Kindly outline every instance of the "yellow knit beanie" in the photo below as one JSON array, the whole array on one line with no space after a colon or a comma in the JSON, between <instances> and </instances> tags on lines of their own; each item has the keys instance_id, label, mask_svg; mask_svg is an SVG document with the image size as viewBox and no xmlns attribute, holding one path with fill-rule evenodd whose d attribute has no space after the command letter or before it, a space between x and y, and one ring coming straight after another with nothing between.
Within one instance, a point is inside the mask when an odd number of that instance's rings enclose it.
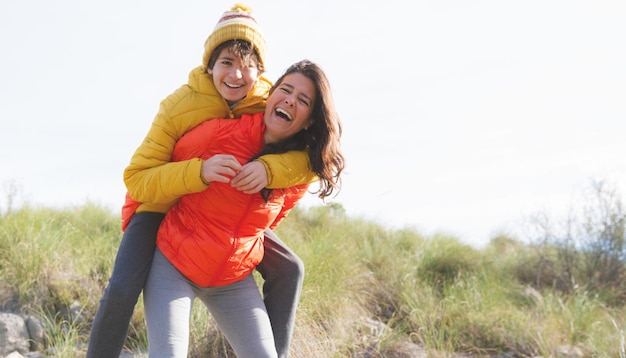
<instances>
[{"instance_id":1,"label":"yellow knit beanie","mask_svg":"<svg viewBox=\"0 0 626 358\"><path fill-rule=\"evenodd\" d=\"M205 42L205 49L203 57L203 68L206 68L212 53L220 44L230 40L244 40L250 42L253 48L257 51L260 63L265 67L265 60L267 45L265 40L256 21L252 15L251 9L247 6L238 3L233 6L231 10L223 13L216 26Z\"/></svg>"}]
</instances>

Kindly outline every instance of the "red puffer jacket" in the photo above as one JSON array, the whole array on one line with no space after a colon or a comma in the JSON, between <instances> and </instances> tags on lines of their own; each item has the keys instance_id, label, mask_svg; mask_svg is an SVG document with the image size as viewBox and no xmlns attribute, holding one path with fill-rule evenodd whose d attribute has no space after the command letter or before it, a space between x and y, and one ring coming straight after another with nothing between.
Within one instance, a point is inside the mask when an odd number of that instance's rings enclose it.
<instances>
[{"instance_id":1,"label":"red puffer jacket","mask_svg":"<svg viewBox=\"0 0 626 358\"><path fill-rule=\"evenodd\" d=\"M263 258L263 233L266 228L274 228L295 205L306 192L309 184L283 189L274 189L269 200L265 202L260 194L245 194L225 183L213 182L204 191L183 196L167 213L160 227L157 239L157 246L175 267L189 279L199 286L221 286L241 280L249 274ZM244 116L239 120L217 119L205 122L185 134L177 143L173 152L173 162L196 157L206 159L215 154L233 154L241 164L247 163L250 158L260 151L263 145L263 112Z\"/></svg>"}]
</instances>

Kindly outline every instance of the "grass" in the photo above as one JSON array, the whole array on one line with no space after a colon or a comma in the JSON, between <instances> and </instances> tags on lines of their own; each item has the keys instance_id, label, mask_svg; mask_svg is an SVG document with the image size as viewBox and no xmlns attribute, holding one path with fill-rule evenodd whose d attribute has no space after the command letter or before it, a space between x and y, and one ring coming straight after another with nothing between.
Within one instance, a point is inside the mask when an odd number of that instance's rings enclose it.
<instances>
[{"instance_id":1,"label":"grass","mask_svg":"<svg viewBox=\"0 0 626 358\"><path fill-rule=\"evenodd\" d=\"M487 247L477 250L447 236L425 237L410 229L390 230L376 223L346 216L340 205L293 211L276 233L305 261L306 272L292 348L292 357L411 357L418 348L432 357L449 357L455 354L474 357L507 356L511 357L554 356L559 349L576 349L589 357L624 357L626 324L623 304L604 300L601 294L587 287L565 292L549 284L538 268L548 251L538 252L530 245L506 236L495 237ZM46 328L46 354L58 357L83 357L91 321L111 269L121 236L119 217L96 205L88 203L82 206L64 209L23 207L0 216L0 306L5 310L12 310L38 317ZM209 314L201 303L196 302L192 315L190 356L233 357L228 344L215 327ZM135 352L145 351L147 344L141 299L135 312L126 347Z\"/></svg>"}]
</instances>

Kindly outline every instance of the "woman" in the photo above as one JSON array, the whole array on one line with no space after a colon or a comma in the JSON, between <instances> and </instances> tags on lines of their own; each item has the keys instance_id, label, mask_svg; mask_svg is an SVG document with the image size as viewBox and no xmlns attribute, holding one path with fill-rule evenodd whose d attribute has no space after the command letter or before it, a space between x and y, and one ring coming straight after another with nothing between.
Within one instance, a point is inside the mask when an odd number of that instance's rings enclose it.
<instances>
[{"instance_id":1,"label":"woman","mask_svg":"<svg viewBox=\"0 0 626 358\"><path fill-rule=\"evenodd\" d=\"M304 194L308 184L284 189L264 190L259 194L245 194L227 183L214 181L204 191L183 196L166 214L157 236L157 250L144 291L144 303L148 332L150 356L186 357L188 349L189 321L193 301L196 296L206 305L238 357L277 357L269 318L252 274L253 270L263 257L263 231L275 227ZM322 70L314 63L305 60L292 65L278 80L270 92L264 112L244 116L237 121L216 119L203 123L189 132L178 141L173 153L173 160L184 160L191 157L199 157L204 160L201 176L206 179L217 178L227 170L262 155L282 153L293 150L307 150L312 171L318 176L320 187L316 194L323 199L339 189L340 175L344 167L344 159L340 149L341 124L335 110L328 80Z\"/></svg>"}]
</instances>

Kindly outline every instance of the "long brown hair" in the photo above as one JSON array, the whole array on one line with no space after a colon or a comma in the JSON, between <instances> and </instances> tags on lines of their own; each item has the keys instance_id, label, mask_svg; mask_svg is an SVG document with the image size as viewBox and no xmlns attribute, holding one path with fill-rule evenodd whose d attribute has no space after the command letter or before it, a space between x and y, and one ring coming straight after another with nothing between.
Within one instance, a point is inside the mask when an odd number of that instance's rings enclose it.
<instances>
[{"instance_id":1,"label":"long brown hair","mask_svg":"<svg viewBox=\"0 0 626 358\"><path fill-rule=\"evenodd\" d=\"M340 140L342 133L342 127L340 119L335 108L329 80L323 71L317 64L305 59L290 66L276 82L270 91L270 95L283 81L286 76L293 73L300 73L313 81L315 88L315 99L311 115L312 123L308 128L300 131L287 140L278 143L266 145L258 156L282 153L293 150L306 150L308 153L311 169L318 177L320 181L320 188L315 193L322 199L332 195L334 191L340 191L341 181L340 175L345 167L345 160L340 147Z\"/></svg>"}]
</instances>

